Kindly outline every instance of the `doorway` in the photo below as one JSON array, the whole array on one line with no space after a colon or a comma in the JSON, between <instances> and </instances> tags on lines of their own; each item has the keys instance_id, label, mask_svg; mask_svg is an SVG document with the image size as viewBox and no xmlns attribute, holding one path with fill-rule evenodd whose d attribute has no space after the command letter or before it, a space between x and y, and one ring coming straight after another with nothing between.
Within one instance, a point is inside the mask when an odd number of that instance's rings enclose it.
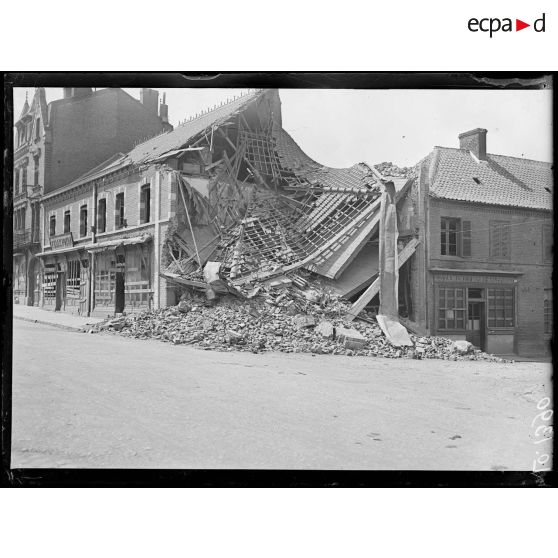
<instances>
[{"instance_id":1,"label":"doorway","mask_svg":"<svg viewBox=\"0 0 558 558\"><path fill-rule=\"evenodd\" d=\"M466 340L473 344L476 347L484 351L486 350L485 310L485 305L484 301L468 301L468 315Z\"/></svg>"},{"instance_id":2,"label":"doorway","mask_svg":"<svg viewBox=\"0 0 558 558\"><path fill-rule=\"evenodd\" d=\"M55 303L55 311L59 311L62 309L62 305L64 300L64 292L66 281L65 276L67 275L63 272L57 272L56 282Z\"/></svg>"}]
</instances>

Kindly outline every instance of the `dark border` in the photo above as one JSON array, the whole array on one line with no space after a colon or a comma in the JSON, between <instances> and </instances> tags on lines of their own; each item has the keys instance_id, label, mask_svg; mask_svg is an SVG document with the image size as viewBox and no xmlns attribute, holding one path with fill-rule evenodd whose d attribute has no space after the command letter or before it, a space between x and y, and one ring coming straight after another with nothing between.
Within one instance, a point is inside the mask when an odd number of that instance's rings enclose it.
<instances>
[{"instance_id":1,"label":"dark border","mask_svg":"<svg viewBox=\"0 0 558 558\"><path fill-rule=\"evenodd\" d=\"M1 427L2 486L18 487L174 487L185 486L218 487L543 487L556 486L555 471L537 474L527 471L412 471L254 470L201 469L197 470L151 469L10 469L11 436L12 342L12 173L13 87L30 87L38 85L49 87L71 86L114 87L268 88L343 89L551 89L555 72L352 72L227 72L12 72L3 75L4 102L3 167L3 196L4 210L1 217L2 233L2 296L0 301L2 333L0 347L2 352ZM553 124L556 116L556 96L553 95ZM556 161L556 140L552 153ZM556 347L552 344L553 362Z\"/></svg>"}]
</instances>

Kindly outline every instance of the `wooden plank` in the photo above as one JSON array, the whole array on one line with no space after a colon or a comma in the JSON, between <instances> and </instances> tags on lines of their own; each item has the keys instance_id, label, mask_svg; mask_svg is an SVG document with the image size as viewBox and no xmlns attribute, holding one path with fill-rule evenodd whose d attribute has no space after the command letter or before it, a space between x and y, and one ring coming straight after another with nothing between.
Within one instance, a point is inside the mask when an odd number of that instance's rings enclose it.
<instances>
[{"instance_id":1,"label":"wooden plank","mask_svg":"<svg viewBox=\"0 0 558 558\"><path fill-rule=\"evenodd\" d=\"M379 276L351 307L346 317L347 321L352 321L378 293L380 288L380 278ZM415 252L416 248L419 243L418 239L412 238L398 255L398 267L401 267L411 256Z\"/></svg>"}]
</instances>

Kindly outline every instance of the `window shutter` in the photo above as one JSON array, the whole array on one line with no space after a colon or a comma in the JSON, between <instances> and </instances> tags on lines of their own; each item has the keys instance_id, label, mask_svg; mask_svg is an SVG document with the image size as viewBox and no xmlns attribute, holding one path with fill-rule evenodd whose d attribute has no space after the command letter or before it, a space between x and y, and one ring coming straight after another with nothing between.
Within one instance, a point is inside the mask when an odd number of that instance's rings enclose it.
<instances>
[{"instance_id":1,"label":"window shutter","mask_svg":"<svg viewBox=\"0 0 558 558\"><path fill-rule=\"evenodd\" d=\"M471 257L471 221L462 221L462 257Z\"/></svg>"},{"instance_id":2,"label":"window shutter","mask_svg":"<svg viewBox=\"0 0 558 558\"><path fill-rule=\"evenodd\" d=\"M552 225L545 223L543 226L543 253L544 261L548 262L552 261L553 251L553 246Z\"/></svg>"},{"instance_id":3,"label":"window shutter","mask_svg":"<svg viewBox=\"0 0 558 558\"><path fill-rule=\"evenodd\" d=\"M511 239L509 223L501 223L501 251L500 256L503 258L510 258L510 249Z\"/></svg>"}]
</instances>

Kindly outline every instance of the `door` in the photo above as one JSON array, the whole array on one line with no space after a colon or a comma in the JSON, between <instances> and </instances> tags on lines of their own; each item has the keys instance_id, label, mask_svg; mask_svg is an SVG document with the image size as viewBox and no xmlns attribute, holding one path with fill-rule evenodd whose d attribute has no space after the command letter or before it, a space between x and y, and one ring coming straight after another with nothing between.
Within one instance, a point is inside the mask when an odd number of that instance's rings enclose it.
<instances>
[{"instance_id":1,"label":"door","mask_svg":"<svg viewBox=\"0 0 558 558\"><path fill-rule=\"evenodd\" d=\"M61 311L64 298L64 293L66 281L66 274L63 272L58 272L56 279L56 288L55 311Z\"/></svg>"},{"instance_id":2,"label":"door","mask_svg":"<svg viewBox=\"0 0 558 558\"><path fill-rule=\"evenodd\" d=\"M79 315L86 316L88 311L89 283L88 279L89 277L89 266L81 265L80 272L80 287L79 298Z\"/></svg>"},{"instance_id":3,"label":"door","mask_svg":"<svg viewBox=\"0 0 558 558\"><path fill-rule=\"evenodd\" d=\"M486 351L486 345L485 338L486 340L485 321L484 302L468 302L468 314L466 339L476 347Z\"/></svg>"},{"instance_id":4,"label":"door","mask_svg":"<svg viewBox=\"0 0 558 558\"><path fill-rule=\"evenodd\" d=\"M115 279L115 313L121 313L124 311L125 303L125 290L124 273L117 271Z\"/></svg>"}]
</instances>

